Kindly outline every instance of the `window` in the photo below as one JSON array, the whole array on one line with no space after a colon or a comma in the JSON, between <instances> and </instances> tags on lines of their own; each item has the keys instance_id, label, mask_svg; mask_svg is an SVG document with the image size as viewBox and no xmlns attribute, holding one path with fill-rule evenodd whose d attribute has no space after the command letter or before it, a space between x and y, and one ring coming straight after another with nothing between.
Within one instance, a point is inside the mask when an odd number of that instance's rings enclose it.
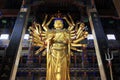
<instances>
[{"instance_id":1,"label":"window","mask_svg":"<svg viewBox=\"0 0 120 80\"><path fill-rule=\"evenodd\" d=\"M9 34L1 34L0 39L7 39L5 40L9 39Z\"/></svg>"},{"instance_id":2,"label":"window","mask_svg":"<svg viewBox=\"0 0 120 80\"><path fill-rule=\"evenodd\" d=\"M24 37L24 39L28 40L29 38L29 34L25 34Z\"/></svg>"},{"instance_id":3,"label":"window","mask_svg":"<svg viewBox=\"0 0 120 80\"><path fill-rule=\"evenodd\" d=\"M88 34L87 39L89 40L93 40L94 39L92 34Z\"/></svg>"},{"instance_id":4,"label":"window","mask_svg":"<svg viewBox=\"0 0 120 80\"><path fill-rule=\"evenodd\" d=\"M116 40L115 35L113 34L107 34L108 41L109 40Z\"/></svg>"}]
</instances>

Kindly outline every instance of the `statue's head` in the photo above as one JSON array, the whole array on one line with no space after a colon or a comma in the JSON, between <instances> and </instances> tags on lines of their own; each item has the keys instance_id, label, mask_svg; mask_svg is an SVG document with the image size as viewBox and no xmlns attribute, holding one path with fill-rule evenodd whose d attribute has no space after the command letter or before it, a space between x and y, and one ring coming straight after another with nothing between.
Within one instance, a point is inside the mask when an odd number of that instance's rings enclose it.
<instances>
[{"instance_id":1,"label":"statue's head","mask_svg":"<svg viewBox=\"0 0 120 80\"><path fill-rule=\"evenodd\" d=\"M63 28L63 20L60 18L56 18L54 21L54 28L59 29Z\"/></svg>"}]
</instances>

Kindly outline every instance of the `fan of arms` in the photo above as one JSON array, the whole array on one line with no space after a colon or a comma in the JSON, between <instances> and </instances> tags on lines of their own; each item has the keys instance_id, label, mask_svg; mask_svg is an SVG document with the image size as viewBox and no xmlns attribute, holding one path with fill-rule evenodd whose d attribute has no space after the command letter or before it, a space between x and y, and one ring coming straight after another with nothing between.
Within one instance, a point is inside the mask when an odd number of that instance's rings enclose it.
<instances>
[{"instance_id":1,"label":"fan of arms","mask_svg":"<svg viewBox=\"0 0 120 80\"><path fill-rule=\"evenodd\" d=\"M46 39L47 41L47 36L45 35L49 34L47 33L51 31L51 29L49 29L49 25L53 20L57 18L58 17L54 17L54 16L50 18L50 19L47 23L47 20L48 16L46 15L42 24L42 25L39 24L35 22L33 22L32 26L30 26L28 30L30 34L29 41L31 41L33 46L36 46L40 48L34 53L37 54L38 54L42 51L46 51L47 46ZM84 23L80 22L78 22L75 24L71 16L69 15L61 18L63 21L63 19L67 22L68 26L67 30L66 28L65 30L69 33L70 37L70 43L69 41L70 45L70 49L74 51L82 52L82 49L79 49L79 47L85 47L88 45L79 43L86 38L88 34L87 30L86 32L86 27Z\"/></svg>"}]
</instances>

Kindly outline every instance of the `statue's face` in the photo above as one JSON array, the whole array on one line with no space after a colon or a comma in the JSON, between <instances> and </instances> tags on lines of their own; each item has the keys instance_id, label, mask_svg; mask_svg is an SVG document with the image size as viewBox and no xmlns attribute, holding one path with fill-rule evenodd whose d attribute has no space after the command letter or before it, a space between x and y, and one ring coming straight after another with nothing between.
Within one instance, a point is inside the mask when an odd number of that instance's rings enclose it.
<instances>
[{"instance_id":1,"label":"statue's face","mask_svg":"<svg viewBox=\"0 0 120 80\"><path fill-rule=\"evenodd\" d=\"M54 24L54 28L58 29L63 28L63 24L62 20L55 20Z\"/></svg>"}]
</instances>

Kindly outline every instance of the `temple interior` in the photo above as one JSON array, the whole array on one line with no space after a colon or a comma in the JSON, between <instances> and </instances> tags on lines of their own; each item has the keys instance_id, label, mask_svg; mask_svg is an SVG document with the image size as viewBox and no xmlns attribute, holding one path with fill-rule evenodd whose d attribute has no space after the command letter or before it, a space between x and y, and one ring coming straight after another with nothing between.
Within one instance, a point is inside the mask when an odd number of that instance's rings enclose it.
<instances>
[{"instance_id":1,"label":"temple interior","mask_svg":"<svg viewBox=\"0 0 120 80\"><path fill-rule=\"evenodd\" d=\"M49 18L59 12L63 15L65 15L70 14L72 18L75 23L79 21L84 23L86 26L86 30L88 31L88 35L81 43L87 44L87 47L85 47L79 48L83 51L82 52L78 52L74 51L72 57L71 55L70 64L70 79L73 80L120 80L120 26L120 0L22 0L0 0L0 80L46 80L46 56L41 55L42 51L38 56L34 54L36 50L38 47L31 46L31 42L29 40L29 33L28 29L32 24L34 21L38 23L42 24L45 15L47 14ZM65 22L65 29L68 26ZM52 30L52 26L53 22L50 25Z\"/></svg>"}]
</instances>

